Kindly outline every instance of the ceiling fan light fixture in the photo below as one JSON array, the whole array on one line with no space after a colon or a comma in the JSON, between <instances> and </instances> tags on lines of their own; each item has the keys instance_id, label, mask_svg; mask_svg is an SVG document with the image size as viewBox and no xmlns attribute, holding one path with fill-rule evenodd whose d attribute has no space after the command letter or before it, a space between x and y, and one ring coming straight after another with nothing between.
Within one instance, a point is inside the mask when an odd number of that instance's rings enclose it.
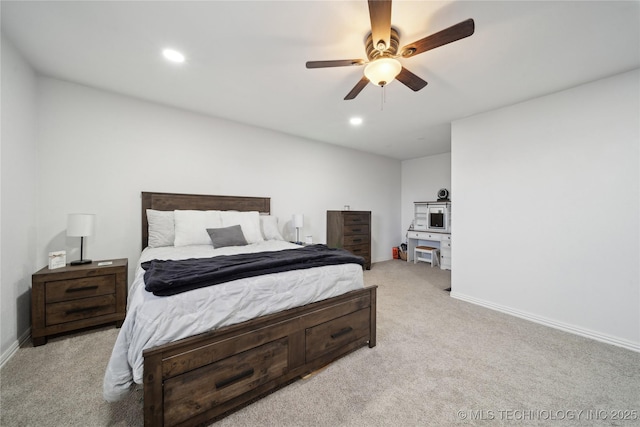
<instances>
[{"instance_id":1,"label":"ceiling fan light fixture","mask_svg":"<svg viewBox=\"0 0 640 427\"><path fill-rule=\"evenodd\" d=\"M370 63L365 67L364 74L371 83L380 86L385 86L395 79L402 69L401 63L397 60L393 58L380 58Z\"/></svg>"}]
</instances>

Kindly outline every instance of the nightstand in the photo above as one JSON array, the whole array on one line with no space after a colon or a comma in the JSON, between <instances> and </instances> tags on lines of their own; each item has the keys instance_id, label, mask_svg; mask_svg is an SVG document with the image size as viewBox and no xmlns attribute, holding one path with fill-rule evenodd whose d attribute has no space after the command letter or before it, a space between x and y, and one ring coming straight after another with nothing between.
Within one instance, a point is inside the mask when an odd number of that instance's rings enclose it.
<instances>
[{"instance_id":1,"label":"nightstand","mask_svg":"<svg viewBox=\"0 0 640 427\"><path fill-rule=\"evenodd\" d=\"M32 340L34 346L46 344L48 336L78 330L83 328L115 322L116 327L120 327L124 320L126 312L128 262L127 258L102 261L95 261L89 264L74 266L68 265L51 271L47 266L32 275L31 311L32 321ZM110 265L97 265L111 261Z\"/></svg>"}]
</instances>

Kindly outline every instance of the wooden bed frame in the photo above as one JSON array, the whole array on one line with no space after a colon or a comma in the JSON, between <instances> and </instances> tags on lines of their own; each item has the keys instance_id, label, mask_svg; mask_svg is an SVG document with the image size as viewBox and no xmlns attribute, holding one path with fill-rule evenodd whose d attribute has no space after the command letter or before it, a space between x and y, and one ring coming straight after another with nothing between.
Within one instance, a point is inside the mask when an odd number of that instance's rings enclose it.
<instances>
[{"instance_id":1,"label":"wooden bed frame","mask_svg":"<svg viewBox=\"0 0 640 427\"><path fill-rule=\"evenodd\" d=\"M144 351L144 426L185 426L200 425L222 417L307 374L365 345L373 348L376 344L376 285L303 306L261 317L149 349ZM142 247L147 247L148 233L146 209L165 210L187 209L198 210L229 210L270 212L270 199L256 197L215 196L142 192Z\"/></svg>"}]
</instances>

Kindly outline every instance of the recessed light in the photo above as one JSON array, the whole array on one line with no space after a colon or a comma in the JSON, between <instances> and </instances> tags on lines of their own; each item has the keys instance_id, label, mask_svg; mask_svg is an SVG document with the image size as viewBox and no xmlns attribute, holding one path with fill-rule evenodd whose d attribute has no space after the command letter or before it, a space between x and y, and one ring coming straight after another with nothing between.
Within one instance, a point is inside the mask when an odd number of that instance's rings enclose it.
<instances>
[{"instance_id":1,"label":"recessed light","mask_svg":"<svg viewBox=\"0 0 640 427\"><path fill-rule=\"evenodd\" d=\"M360 125L363 123L363 119L360 117L353 117L350 119L350 123L355 126Z\"/></svg>"},{"instance_id":2,"label":"recessed light","mask_svg":"<svg viewBox=\"0 0 640 427\"><path fill-rule=\"evenodd\" d=\"M168 60L172 62L181 63L185 61L185 58L183 54L173 49L164 49L162 53L164 57Z\"/></svg>"}]
</instances>

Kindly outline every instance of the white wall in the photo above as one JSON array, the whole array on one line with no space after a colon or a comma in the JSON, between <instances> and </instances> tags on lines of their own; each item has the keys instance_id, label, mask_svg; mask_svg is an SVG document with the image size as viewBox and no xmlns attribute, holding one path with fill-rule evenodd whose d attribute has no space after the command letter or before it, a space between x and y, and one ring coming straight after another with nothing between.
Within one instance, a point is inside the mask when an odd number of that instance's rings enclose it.
<instances>
[{"instance_id":1,"label":"white wall","mask_svg":"<svg viewBox=\"0 0 640 427\"><path fill-rule=\"evenodd\" d=\"M305 226L300 235L311 234L316 242L326 242L326 211L350 205L352 210L372 210L372 258L374 262L389 259L399 230L400 178L400 161L329 145L146 102L123 96L49 78L41 78L39 82L39 100L38 141L40 177L38 229L38 264L45 265L48 251L67 250L67 260L79 258L79 240L65 237L66 215L72 212L88 212L97 214L96 234L85 240L86 257L94 260L121 257L129 257L131 273L140 251L140 191L146 191L271 197L272 213L280 218L281 227L290 222L293 213L305 214ZM284 237L295 238L292 232Z\"/></svg>"},{"instance_id":2,"label":"white wall","mask_svg":"<svg viewBox=\"0 0 640 427\"><path fill-rule=\"evenodd\" d=\"M452 296L594 338L640 351L640 167L640 72L636 70L544 97L454 122L452 128L452 192L455 196L455 227L453 231Z\"/></svg>"},{"instance_id":3,"label":"white wall","mask_svg":"<svg viewBox=\"0 0 640 427\"><path fill-rule=\"evenodd\" d=\"M432 201L437 200L438 189L445 188L450 191L450 199L453 201L454 196L451 191L451 153L440 154L413 159L403 161L401 174L402 178L401 207L401 230L402 242L406 242L406 232L411 224L414 216L414 202L419 201ZM456 206L452 204L452 212Z\"/></svg>"},{"instance_id":4,"label":"white wall","mask_svg":"<svg viewBox=\"0 0 640 427\"><path fill-rule=\"evenodd\" d=\"M1 238L0 253L0 308L1 312L0 347L0 362L4 363L18 347L19 340L27 338L30 326L30 297L31 275L36 269L36 193L37 159L35 135L36 105L36 75L3 34L1 40L1 61L2 65L1 86L1 134L0 151L1 165L0 234Z\"/></svg>"}]
</instances>

